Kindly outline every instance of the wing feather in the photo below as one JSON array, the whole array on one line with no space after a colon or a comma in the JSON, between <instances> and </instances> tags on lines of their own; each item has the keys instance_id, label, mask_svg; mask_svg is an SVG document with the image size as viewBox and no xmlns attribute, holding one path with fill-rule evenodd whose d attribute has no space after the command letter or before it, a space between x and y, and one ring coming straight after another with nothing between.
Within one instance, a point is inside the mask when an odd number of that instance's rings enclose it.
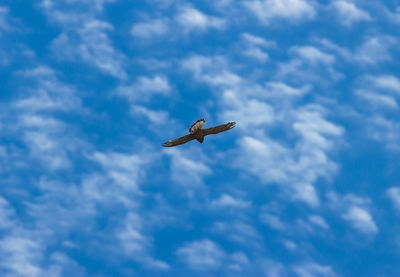
<instances>
[{"instance_id":1,"label":"wing feather","mask_svg":"<svg viewBox=\"0 0 400 277\"><path fill-rule=\"evenodd\" d=\"M203 129L203 132L204 136L212 134L217 134L221 132L227 131L235 127L236 123L237 122L231 122L224 124L209 128L205 129Z\"/></svg>"},{"instance_id":2,"label":"wing feather","mask_svg":"<svg viewBox=\"0 0 400 277\"><path fill-rule=\"evenodd\" d=\"M168 141L162 144L162 146L167 147L171 147L183 144L196 138L195 137L195 136L191 134L172 140Z\"/></svg>"}]
</instances>

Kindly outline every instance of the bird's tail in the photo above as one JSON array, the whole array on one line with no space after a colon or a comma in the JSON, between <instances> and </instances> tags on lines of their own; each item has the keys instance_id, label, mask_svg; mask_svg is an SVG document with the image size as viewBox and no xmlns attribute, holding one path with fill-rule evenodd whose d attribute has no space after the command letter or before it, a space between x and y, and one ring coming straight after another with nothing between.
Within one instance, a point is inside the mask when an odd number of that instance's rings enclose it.
<instances>
[{"instance_id":1,"label":"bird's tail","mask_svg":"<svg viewBox=\"0 0 400 277\"><path fill-rule=\"evenodd\" d=\"M189 129L189 133L193 134L194 133L202 128L205 122L204 118L197 120L196 122L192 124L192 125Z\"/></svg>"}]
</instances>

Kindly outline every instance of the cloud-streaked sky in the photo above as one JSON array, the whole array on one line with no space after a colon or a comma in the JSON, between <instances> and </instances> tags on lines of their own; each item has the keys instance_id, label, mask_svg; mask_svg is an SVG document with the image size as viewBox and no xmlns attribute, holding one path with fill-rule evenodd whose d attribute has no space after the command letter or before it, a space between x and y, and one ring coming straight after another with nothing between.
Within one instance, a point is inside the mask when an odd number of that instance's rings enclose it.
<instances>
[{"instance_id":1,"label":"cloud-streaked sky","mask_svg":"<svg viewBox=\"0 0 400 277\"><path fill-rule=\"evenodd\" d=\"M400 158L400 3L396 0L365 1L357 0L226 0L204 1L43 0L39 1L4 0L0 7L0 276L257 276L280 277L400 276ZM186 134L189 126L199 118L206 118L205 128L235 120L237 128L219 135L206 137L203 144L193 141L175 148L162 148L160 143Z\"/></svg>"}]
</instances>

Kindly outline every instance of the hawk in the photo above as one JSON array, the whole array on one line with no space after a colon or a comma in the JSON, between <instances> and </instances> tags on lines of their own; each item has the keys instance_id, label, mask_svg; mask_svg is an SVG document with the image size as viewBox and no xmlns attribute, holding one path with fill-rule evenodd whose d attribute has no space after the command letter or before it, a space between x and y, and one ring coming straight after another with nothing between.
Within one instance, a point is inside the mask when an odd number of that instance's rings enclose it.
<instances>
[{"instance_id":1,"label":"hawk","mask_svg":"<svg viewBox=\"0 0 400 277\"><path fill-rule=\"evenodd\" d=\"M189 134L179 138L172 140L166 142L162 144L162 146L167 147L171 147L186 143L187 142L196 139L201 143L203 142L205 136L213 134L217 134L221 132L227 131L231 129L235 126L236 122L231 122L213 127L206 129L202 129L203 126L205 122L204 118L197 120L189 129Z\"/></svg>"}]
</instances>

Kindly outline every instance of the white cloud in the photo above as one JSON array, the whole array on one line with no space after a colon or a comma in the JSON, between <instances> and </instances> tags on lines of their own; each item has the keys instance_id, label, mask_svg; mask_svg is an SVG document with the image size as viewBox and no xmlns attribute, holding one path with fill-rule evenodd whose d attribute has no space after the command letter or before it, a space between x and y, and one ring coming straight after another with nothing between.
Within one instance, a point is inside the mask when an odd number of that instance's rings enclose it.
<instances>
[{"instance_id":1,"label":"white cloud","mask_svg":"<svg viewBox=\"0 0 400 277\"><path fill-rule=\"evenodd\" d=\"M377 64L383 62L390 61L392 57L392 50L396 48L399 44L399 40L395 37L388 35L378 35L374 36L369 36L365 37L359 45L353 50L342 47L326 39L315 39L320 44L326 49L335 52L348 61L362 65L372 65Z\"/></svg>"},{"instance_id":2,"label":"white cloud","mask_svg":"<svg viewBox=\"0 0 400 277\"><path fill-rule=\"evenodd\" d=\"M136 81L136 82L131 85L120 85L116 90L116 94L127 97L131 101L144 101L149 100L152 95L169 95L171 91L171 87L167 77L162 75L156 75L152 77L139 76Z\"/></svg>"},{"instance_id":3,"label":"white cloud","mask_svg":"<svg viewBox=\"0 0 400 277\"><path fill-rule=\"evenodd\" d=\"M227 267L231 270L242 272L244 267L248 267L250 265L250 261L246 255L242 252L234 252L236 253L232 253L230 259L231 257L232 262Z\"/></svg>"},{"instance_id":4,"label":"white cloud","mask_svg":"<svg viewBox=\"0 0 400 277\"><path fill-rule=\"evenodd\" d=\"M69 46L71 51L77 50L77 54L85 61L97 67L102 71L111 75L117 78L125 79L127 75L123 67L125 56L114 48L111 41L108 37L107 32L113 30L113 27L108 23L102 21L94 20L85 23L77 32L80 41L67 41L67 51ZM53 45L53 49L56 53L61 49L61 45ZM78 48L74 48L77 46L78 44Z\"/></svg>"},{"instance_id":5,"label":"white cloud","mask_svg":"<svg viewBox=\"0 0 400 277\"><path fill-rule=\"evenodd\" d=\"M357 48L354 54L351 58L363 63L370 64L376 64L381 62L390 60L391 58L390 49L394 46L398 45L398 41L395 37L389 36L375 36L366 38L362 44Z\"/></svg>"},{"instance_id":6,"label":"white cloud","mask_svg":"<svg viewBox=\"0 0 400 277\"><path fill-rule=\"evenodd\" d=\"M329 225L326 222L321 216L315 215L310 215L308 218L310 222L316 226L317 226L323 229L329 229Z\"/></svg>"},{"instance_id":7,"label":"white cloud","mask_svg":"<svg viewBox=\"0 0 400 277\"><path fill-rule=\"evenodd\" d=\"M244 208L249 207L251 203L249 201L245 201L240 199L238 199L228 194L223 193L218 199L217 199L211 202L211 206L218 207L226 208L227 207L240 208Z\"/></svg>"},{"instance_id":8,"label":"white cloud","mask_svg":"<svg viewBox=\"0 0 400 277\"><path fill-rule=\"evenodd\" d=\"M286 276L285 274L286 270L284 265L276 261L269 259L262 259L260 263L261 263L262 270L266 277L277 277Z\"/></svg>"},{"instance_id":9,"label":"white cloud","mask_svg":"<svg viewBox=\"0 0 400 277\"><path fill-rule=\"evenodd\" d=\"M399 108L396 101L393 97L379 93L362 89L359 89L355 91L355 94L359 97L364 99L368 101L371 105L386 108L395 109Z\"/></svg>"},{"instance_id":10,"label":"white cloud","mask_svg":"<svg viewBox=\"0 0 400 277\"><path fill-rule=\"evenodd\" d=\"M30 131L26 131L23 138L25 142L28 146L31 154L34 158L38 158L42 161L43 165L47 165L49 168L56 169L64 169L70 167L71 164L69 159L65 148L61 141L58 140L58 136L61 134L53 134L45 132Z\"/></svg>"},{"instance_id":11,"label":"white cloud","mask_svg":"<svg viewBox=\"0 0 400 277\"><path fill-rule=\"evenodd\" d=\"M267 53L256 47L251 47L253 48L247 48L249 49L242 51L243 55L248 57L253 58L258 61L262 63L268 61L269 57L268 53Z\"/></svg>"},{"instance_id":12,"label":"white cloud","mask_svg":"<svg viewBox=\"0 0 400 277\"><path fill-rule=\"evenodd\" d=\"M293 271L300 277L333 277L337 276L334 272L330 266L325 266L312 262L301 265L298 265L293 267Z\"/></svg>"},{"instance_id":13,"label":"white cloud","mask_svg":"<svg viewBox=\"0 0 400 277\"><path fill-rule=\"evenodd\" d=\"M140 22L133 25L131 29L131 33L134 37L147 38L147 39L159 36L165 35L169 30L169 28L167 20L161 19L153 19L155 20L151 20L144 22Z\"/></svg>"},{"instance_id":14,"label":"white cloud","mask_svg":"<svg viewBox=\"0 0 400 277\"><path fill-rule=\"evenodd\" d=\"M149 108L143 106L137 105L132 104L130 110L131 114L136 115L140 115L146 117L147 119L153 123L158 125L165 124L169 121L169 112L161 110L153 110Z\"/></svg>"},{"instance_id":15,"label":"white cloud","mask_svg":"<svg viewBox=\"0 0 400 277\"><path fill-rule=\"evenodd\" d=\"M316 191L313 185L304 183L299 183L294 185L294 191L293 198L304 202L313 207L315 207L319 205L319 199Z\"/></svg>"},{"instance_id":16,"label":"white cloud","mask_svg":"<svg viewBox=\"0 0 400 277\"><path fill-rule=\"evenodd\" d=\"M190 267L196 270L211 270L217 268L221 266L226 255L224 251L214 242L208 239L199 240L187 243L176 251L177 257Z\"/></svg>"},{"instance_id":17,"label":"white cloud","mask_svg":"<svg viewBox=\"0 0 400 277\"><path fill-rule=\"evenodd\" d=\"M13 217L15 216L15 211L14 209L6 199L0 196L0 230L4 230L5 229L13 226L14 225L14 221Z\"/></svg>"},{"instance_id":18,"label":"white cloud","mask_svg":"<svg viewBox=\"0 0 400 277\"><path fill-rule=\"evenodd\" d=\"M392 187L386 190L386 194L392 202L394 207L400 211L400 187Z\"/></svg>"},{"instance_id":19,"label":"white cloud","mask_svg":"<svg viewBox=\"0 0 400 277\"><path fill-rule=\"evenodd\" d=\"M378 228L369 212L366 210L357 206L353 206L349 208L349 209L346 213L341 216L352 225L357 230L367 234L375 234L378 232Z\"/></svg>"},{"instance_id":20,"label":"white cloud","mask_svg":"<svg viewBox=\"0 0 400 277\"><path fill-rule=\"evenodd\" d=\"M316 64L320 63L325 64L331 64L335 61L335 57L333 55L325 53L313 46L294 46L289 49L289 53L293 54L312 64Z\"/></svg>"},{"instance_id":21,"label":"white cloud","mask_svg":"<svg viewBox=\"0 0 400 277\"><path fill-rule=\"evenodd\" d=\"M386 9L385 8L385 12L387 16L393 23L400 24L400 6L396 7L396 8L394 12L390 11L392 10Z\"/></svg>"},{"instance_id":22,"label":"white cloud","mask_svg":"<svg viewBox=\"0 0 400 277\"><path fill-rule=\"evenodd\" d=\"M293 96L301 96L305 94L311 90L311 86L309 85L304 85L303 87L299 88L292 87L282 82L270 82L266 83L266 88L272 92L273 96L278 96L280 97L284 95Z\"/></svg>"},{"instance_id":23,"label":"white cloud","mask_svg":"<svg viewBox=\"0 0 400 277\"><path fill-rule=\"evenodd\" d=\"M203 154L196 151L189 152L180 151L176 149L166 149L164 152L172 158L171 162L172 180L173 180L188 190L189 197L194 197L192 190L197 187L201 187L203 184L203 178L208 175L213 174L211 168L204 162L206 159ZM192 157L196 157L195 159Z\"/></svg>"},{"instance_id":24,"label":"white cloud","mask_svg":"<svg viewBox=\"0 0 400 277\"><path fill-rule=\"evenodd\" d=\"M223 93L223 99L225 110L220 114L223 120L240 122L240 125L237 127L248 129L264 125L268 125L274 122L275 118L274 111L271 105L259 100L253 99L242 99L238 98L237 93L230 90L228 90Z\"/></svg>"},{"instance_id":25,"label":"white cloud","mask_svg":"<svg viewBox=\"0 0 400 277\"><path fill-rule=\"evenodd\" d=\"M400 94L400 79L395 76L391 75L384 75L374 76L370 75L366 77L367 81L371 82L375 87L383 90L387 90L395 92Z\"/></svg>"},{"instance_id":26,"label":"white cloud","mask_svg":"<svg viewBox=\"0 0 400 277\"><path fill-rule=\"evenodd\" d=\"M242 33L241 36L243 40L246 47L246 49L242 51L242 54L247 57L252 58L260 62L260 63L264 63L269 60L269 56L267 52L266 52L261 48L267 48L276 47L276 43L271 41L268 41L260 37L247 33Z\"/></svg>"},{"instance_id":27,"label":"white cloud","mask_svg":"<svg viewBox=\"0 0 400 277\"><path fill-rule=\"evenodd\" d=\"M242 151L242 154L238 162L238 165L246 165L247 170L254 174L259 176L267 182L281 182L289 180L286 172L290 171L288 168L294 163L290 159L288 150L276 142L269 140L260 140L249 136L245 136L239 140L239 145ZM285 162L278 162L283 159ZM279 168L279 166L284 166L284 168Z\"/></svg>"},{"instance_id":28,"label":"white cloud","mask_svg":"<svg viewBox=\"0 0 400 277\"><path fill-rule=\"evenodd\" d=\"M368 235L374 235L378 233L379 229L370 213L368 212L371 199L358 196L353 194L339 195L333 192L330 192L326 194L328 200L326 205L337 214L340 214L342 219L343 219L353 228L359 232Z\"/></svg>"},{"instance_id":29,"label":"white cloud","mask_svg":"<svg viewBox=\"0 0 400 277\"><path fill-rule=\"evenodd\" d=\"M356 22L363 21L370 21L372 20L371 16L367 12L360 9L353 3L345 1L335 1L332 5L333 7L336 11L338 15L338 20L343 24L349 26Z\"/></svg>"},{"instance_id":30,"label":"white cloud","mask_svg":"<svg viewBox=\"0 0 400 277\"><path fill-rule=\"evenodd\" d=\"M12 27L9 22L9 11L8 7L6 7L0 6L0 37L1 39L2 31L8 31L12 30Z\"/></svg>"},{"instance_id":31,"label":"white cloud","mask_svg":"<svg viewBox=\"0 0 400 277\"><path fill-rule=\"evenodd\" d=\"M250 80L243 78L228 70L232 68L223 57L213 57L193 56L182 62L183 68L193 73L195 80L209 84L212 88L217 87L219 104L221 108L219 115L223 120L234 120L240 122L238 126L240 132L245 132L245 135L238 139L239 148L234 156L232 165L260 178L263 183L270 183L281 184L284 191L292 200L301 201L313 207L319 206L318 193L313 183L320 177L330 178L337 169L336 163L329 159L328 154L345 132L343 128L325 119L326 110L321 105L310 105L296 110L294 98L289 101L282 101L282 97L293 95L299 97L311 90L311 85L304 85L299 88L292 87L282 82L269 82L262 86ZM272 139L268 135L268 128L272 129L277 126L291 137L296 134L296 142L288 144L284 142ZM322 52L315 58L302 48L298 48L298 52L312 61L330 65L334 60L332 57ZM215 82L220 72L228 72L232 76L237 76L234 82ZM220 92L223 88L222 98ZM269 101L275 101L271 105Z\"/></svg>"},{"instance_id":32,"label":"white cloud","mask_svg":"<svg viewBox=\"0 0 400 277\"><path fill-rule=\"evenodd\" d=\"M23 76L30 80L35 84L25 90L29 92L28 97L25 93L22 98L18 99L14 104L17 108L22 109L26 112L32 111L57 110L61 111L74 110L81 110L81 101L75 94L75 90L67 84L60 82L54 70L46 66L37 66L36 68L18 72Z\"/></svg>"},{"instance_id":33,"label":"white cloud","mask_svg":"<svg viewBox=\"0 0 400 277\"><path fill-rule=\"evenodd\" d=\"M285 240L283 243L284 245L287 249L292 251L297 249L298 247L298 245L294 242L289 240Z\"/></svg>"},{"instance_id":34,"label":"white cloud","mask_svg":"<svg viewBox=\"0 0 400 277\"><path fill-rule=\"evenodd\" d=\"M265 40L264 38L247 33L242 33L241 36L247 44L251 45L252 46L256 46L265 48L276 47L276 42L272 41Z\"/></svg>"},{"instance_id":35,"label":"white cloud","mask_svg":"<svg viewBox=\"0 0 400 277\"><path fill-rule=\"evenodd\" d=\"M328 177L336 171L336 164L329 159L325 151L329 151L333 146L332 138L340 138L343 133L342 128L324 119L318 110L308 109L296 111L294 116L295 120L292 124L293 131L297 132L299 136L299 140L293 148L289 148L283 145L279 142L263 136L257 137L244 136L238 141L240 149L234 164L248 172L260 177L261 180L266 183L272 183L285 184L284 190L289 194L292 199L302 201L312 206L317 206L319 202L316 190L312 184L320 177ZM290 122L290 117L286 115L285 120Z\"/></svg>"},{"instance_id":36,"label":"white cloud","mask_svg":"<svg viewBox=\"0 0 400 277\"><path fill-rule=\"evenodd\" d=\"M196 55L193 55L183 60L181 63L182 68L192 73L197 81L204 82L210 85L214 86L231 87L235 87L243 81L238 75L228 70L227 69L227 62L224 58L219 56L215 57L208 57Z\"/></svg>"},{"instance_id":37,"label":"white cloud","mask_svg":"<svg viewBox=\"0 0 400 277\"><path fill-rule=\"evenodd\" d=\"M116 185L121 186L125 189L130 190L136 190L138 187L138 180L140 173L141 167L151 160L151 156L146 158L138 154L134 154L130 155L128 154L115 152L107 153L95 152L91 158L102 166L107 175L113 180Z\"/></svg>"},{"instance_id":38,"label":"white cloud","mask_svg":"<svg viewBox=\"0 0 400 277\"><path fill-rule=\"evenodd\" d=\"M400 125L397 120L392 120L387 118L382 115L375 115L368 118L366 126L367 132L370 137L375 140L381 142L385 143L386 148L393 150L400 151L400 133L398 132Z\"/></svg>"},{"instance_id":39,"label":"white cloud","mask_svg":"<svg viewBox=\"0 0 400 277\"><path fill-rule=\"evenodd\" d=\"M293 129L300 133L307 144L310 143L323 149L330 148L331 144L324 136L331 137L337 137L341 136L344 132L343 128L335 124L324 119L321 113L317 109L313 110L312 108L308 109L300 110L297 114L297 119L295 123L293 123Z\"/></svg>"},{"instance_id":40,"label":"white cloud","mask_svg":"<svg viewBox=\"0 0 400 277\"><path fill-rule=\"evenodd\" d=\"M255 228L249 223L239 220L232 221L228 221L222 222L224 221L215 222L211 228L213 231L222 235L228 239L234 242L249 246L250 244L255 248L260 248L260 241L263 241L262 237Z\"/></svg>"},{"instance_id":41,"label":"white cloud","mask_svg":"<svg viewBox=\"0 0 400 277\"><path fill-rule=\"evenodd\" d=\"M19 148L19 154L31 158L30 162L39 161L47 168L54 170L69 168L72 165L68 154L72 152L82 143L74 136L74 130L67 127L71 127L58 118L68 112L69 115L75 115L83 113L83 109L80 98L76 96L76 92L74 88L65 83L59 81L57 74L54 70L46 66L37 66L37 68L20 71L15 75L26 84L20 87L22 92L9 105L3 114L7 120L5 127L9 135L15 135L21 139L29 153L23 153L25 149ZM9 117L8 114L17 114L17 117Z\"/></svg>"},{"instance_id":42,"label":"white cloud","mask_svg":"<svg viewBox=\"0 0 400 277\"><path fill-rule=\"evenodd\" d=\"M294 46L289 48L288 52L291 57L287 62L278 63L278 68L277 77L281 79L289 79L298 83L312 83L320 85L328 84L333 81L337 81L345 77L343 74L335 70L334 66L337 64L335 55L326 52L312 45L307 45L305 46ZM318 75L314 73L318 71Z\"/></svg>"},{"instance_id":43,"label":"white cloud","mask_svg":"<svg viewBox=\"0 0 400 277\"><path fill-rule=\"evenodd\" d=\"M41 260L41 245L37 242L28 238L16 236L4 236L0 241L0 266L8 271L14 272L18 276L32 276L34 277L42 275L42 271L39 265L39 261Z\"/></svg>"},{"instance_id":44,"label":"white cloud","mask_svg":"<svg viewBox=\"0 0 400 277\"><path fill-rule=\"evenodd\" d=\"M251 0L249 1L244 1L243 4L252 12L253 12L260 21L261 22L266 24L270 23L275 19L282 18L291 21L300 21L314 18L316 12L314 8L311 4L306 1L302 0Z\"/></svg>"},{"instance_id":45,"label":"white cloud","mask_svg":"<svg viewBox=\"0 0 400 277\"><path fill-rule=\"evenodd\" d=\"M130 105L130 111L131 115L136 116L143 116L151 122L156 125L164 124L171 120L169 117L169 112L162 110L155 110L144 105L144 101L147 105L152 100L154 96L169 96L172 89L168 80L166 76L160 75L156 75L152 77L139 76L136 81L132 84L121 84L116 88L114 94L127 98ZM152 128L156 131L157 131L157 128Z\"/></svg>"},{"instance_id":46,"label":"white cloud","mask_svg":"<svg viewBox=\"0 0 400 277\"><path fill-rule=\"evenodd\" d=\"M325 151L329 151L333 145L329 138L338 138L344 133L342 128L324 119L318 110L308 109L303 109L292 114L296 120L292 124L294 131L298 132L299 136L299 140L293 149L288 148L278 142L263 136L259 138L245 136L239 139L240 153L234 165L235 165L259 177L266 183L271 183L286 184L286 189L290 188L290 194L294 199L298 199L314 206L318 204L315 188L311 185L319 177L329 177L336 169L336 164L329 160ZM286 121L290 120L288 114L285 118Z\"/></svg>"},{"instance_id":47,"label":"white cloud","mask_svg":"<svg viewBox=\"0 0 400 277\"><path fill-rule=\"evenodd\" d=\"M127 256L143 264L153 270L168 270L170 267L166 262L152 258L149 254L149 252L152 247L152 243L150 238L145 234L144 225L140 216L134 213L129 213L125 219L124 227L117 232L117 237L120 241L121 245L125 251Z\"/></svg>"},{"instance_id":48,"label":"white cloud","mask_svg":"<svg viewBox=\"0 0 400 277\"><path fill-rule=\"evenodd\" d=\"M210 28L219 29L223 29L226 24L225 20L217 17L207 15L196 9L192 7L188 6L183 6L179 11L175 18L178 23L187 31L191 31L196 30L204 31Z\"/></svg>"},{"instance_id":49,"label":"white cloud","mask_svg":"<svg viewBox=\"0 0 400 277\"><path fill-rule=\"evenodd\" d=\"M277 230L285 230L286 228L286 226L284 222L276 215L264 212L265 213L260 214L260 220L265 224L266 224L271 228Z\"/></svg>"},{"instance_id":50,"label":"white cloud","mask_svg":"<svg viewBox=\"0 0 400 277\"><path fill-rule=\"evenodd\" d=\"M51 4L41 5L47 17L53 22L62 27L62 33L56 38L52 42L50 47L56 57L67 60L73 61L78 63L83 61L91 66L98 68L101 72L120 79L125 79L127 75L124 68L124 64L125 56L115 48L108 34L114 30L113 26L108 22L97 19L98 15L103 11L102 7L106 1L96 1L95 5L91 2L68 1L66 2L61 1L57 2L47 2ZM75 9L82 4L81 12L77 13Z\"/></svg>"}]
</instances>

